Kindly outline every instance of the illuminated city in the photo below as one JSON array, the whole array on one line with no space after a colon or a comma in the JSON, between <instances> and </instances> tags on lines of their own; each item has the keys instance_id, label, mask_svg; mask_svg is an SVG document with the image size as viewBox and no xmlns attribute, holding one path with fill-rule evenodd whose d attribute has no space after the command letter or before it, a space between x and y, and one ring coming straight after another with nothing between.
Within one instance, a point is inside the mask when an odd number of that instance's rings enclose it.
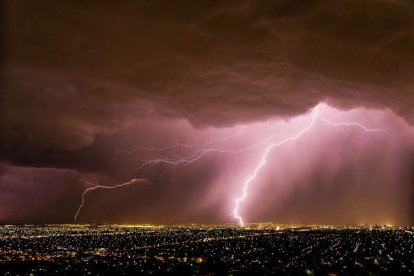
<instances>
[{"instance_id":1,"label":"illuminated city","mask_svg":"<svg viewBox=\"0 0 414 276\"><path fill-rule=\"evenodd\" d=\"M352 274L411 274L414 270L414 262L412 255L414 244L414 227L367 226L355 227L313 226L293 226L265 224L252 224L242 228L231 226L202 226L192 225L162 226L140 225L49 225L1 226L0 231L0 269L4 275L14 275L18 273L23 275L48 273L61 274L71 273L82 274L135 274L140 273L151 274L168 273L191 274L233 274L248 273L263 274L276 273L302 275Z\"/></svg>"}]
</instances>

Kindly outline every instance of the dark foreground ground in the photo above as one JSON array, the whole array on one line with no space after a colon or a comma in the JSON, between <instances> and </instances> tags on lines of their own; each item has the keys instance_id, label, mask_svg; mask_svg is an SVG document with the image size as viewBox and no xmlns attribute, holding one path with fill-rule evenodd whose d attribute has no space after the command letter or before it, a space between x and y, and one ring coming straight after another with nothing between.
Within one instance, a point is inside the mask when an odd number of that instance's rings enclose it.
<instances>
[{"instance_id":1,"label":"dark foreground ground","mask_svg":"<svg viewBox=\"0 0 414 276\"><path fill-rule=\"evenodd\" d=\"M295 275L358 274L414 274L414 228L362 227L353 228L315 227L280 228L273 225L253 225L244 229L227 226L177 226L171 227L149 226L144 227L104 225L100 226L65 225L52 225L38 226L27 225L23 226L0 226L0 275L87 274L113 275L128 274L158 274L162 273L181 274L287 274Z\"/></svg>"}]
</instances>

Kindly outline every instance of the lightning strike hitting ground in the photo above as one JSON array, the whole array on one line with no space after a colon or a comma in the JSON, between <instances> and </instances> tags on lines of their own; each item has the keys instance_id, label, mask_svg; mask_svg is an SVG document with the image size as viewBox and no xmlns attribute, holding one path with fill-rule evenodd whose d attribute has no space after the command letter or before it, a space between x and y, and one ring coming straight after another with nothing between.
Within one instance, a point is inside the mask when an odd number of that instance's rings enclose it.
<instances>
[{"instance_id":1,"label":"lightning strike hitting ground","mask_svg":"<svg viewBox=\"0 0 414 276\"><path fill-rule=\"evenodd\" d=\"M120 184L112 186L108 186L96 184L94 184L84 179L80 179L80 181L81 181L88 185L93 185L93 187L90 187L85 190L82 194L82 200L80 205L74 217L74 222L76 223L80 212L85 203L85 197L88 192L98 189L114 189L134 184L138 184L140 183L147 182L147 180L143 179L133 179L127 182Z\"/></svg>"},{"instance_id":2,"label":"lightning strike hitting ground","mask_svg":"<svg viewBox=\"0 0 414 276\"><path fill-rule=\"evenodd\" d=\"M235 203L235 207L233 213L234 218L238 220L240 226L243 227L245 222L239 212L239 208L241 203L246 199L248 191L249 186L256 177L262 168L266 165L268 156L272 149L276 147L280 146L290 141L293 141L298 139L304 134L310 130L315 124L316 120L319 120L333 127L342 127L340 126L356 127L360 128L366 132L383 132L386 130L380 129L371 129L364 126L357 122L345 123L344 122L334 123L323 117L319 115L317 107L315 107L312 113L312 118L310 124L300 131L295 135L287 138L276 143L271 144L267 146L262 156L260 161L255 168L252 174L247 178L243 184L243 191L242 195L238 198L234 199Z\"/></svg>"}]
</instances>

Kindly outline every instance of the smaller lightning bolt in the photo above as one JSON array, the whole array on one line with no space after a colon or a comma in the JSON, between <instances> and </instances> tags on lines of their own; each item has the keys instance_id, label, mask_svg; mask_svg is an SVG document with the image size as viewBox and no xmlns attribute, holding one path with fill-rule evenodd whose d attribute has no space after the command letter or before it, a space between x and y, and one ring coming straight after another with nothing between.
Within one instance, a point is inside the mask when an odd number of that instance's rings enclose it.
<instances>
[{"instance_id":1,"label":"smaller lightning bolt","mask_svg":"<svg viewBox=\"0 0 414 276\"><path fill-rule=\"evenodd\" d=\"M382 129L374 129L368 128L358 122L353 122L349 123L343 122L335 123L330 121L330 120L319 115L317 107L315 107L312 113L312 118L310 123L305 128L300 131L295 135L286 138L278 142L271 144L267 146L262 156L260 161L255 168L252 174L247 178L243 184L243 188L241 196L235 199L235 207L233 213L234 218L238 220L240 226L242 227L245 225L244 221L239 212L240 204L246 199L248 192L248 188L251 183L256 177L262 168L266 165L268 156L272 149L276 147L280 146L288 142L296 140L309 131L314 125L317 119L333 127L356 127L360 128L366 132L386 132Z\"/></svg>"},{"instance_id":2,"label":"smaller lightning bolt","mask_svg":"<svg viewBox=\"0 0 414 276\"><path fill-rule=\"evenodd\" d=\"M85 179L81 179L79 180L90 186L93 185L93 186L86 189L82 194L82 199L77 211L74 217L74 222L76 223L80 212L83 207L85 203L85 196L90 192L97 189L114 189L134 184L138 184L143 182L147 182L147 180L143 179L133 179L127 182L119 184L112 186L108 186L96 184L94 184L90 182Z\"/></svg>"},{"instance_id":3,"label":"smaller lightning bolt","mask_svg":"<svg viewBox=\"0 0 414 276\"><path fill-rule=\"evenodd\" d=\"M150 167L157 164L163 163L175 166L182 164L187 164L195 162L199 160L207 154L212 153L220 153L237 154L259 148L267 144L269 140L271 140L276 137L287 137L292 136L287 134L274 134L264 139L263 141L253 145L235 150L224 148L209 148L199 149L188 155L188 156L170 159L166 158L153 159L143 163L135 169L138 171L146 167Z\"/></svg>"},{"instance_id":4,"label":"smaller lightning bolt","mask_svg":"<svg viewBox=\"0 0 414 276\"><path fill-rule=\"evenodd\" d=\"M235 140L244 135L246 127L247 126L241 126L237 131L235 134L228 136L220 138L215 138L210 140L203 144L188 144L178 143L159 148L155 147L151 147L143 146L141 145L131 150L122 150L118 149L116 153L115 160L119 153L124 153L131 154L141 149L149 151L156 151L160 152L175 149L198 149L213 145L214 144L219 143L223 143L228 141Z\"/></svg>"}]
</instances>

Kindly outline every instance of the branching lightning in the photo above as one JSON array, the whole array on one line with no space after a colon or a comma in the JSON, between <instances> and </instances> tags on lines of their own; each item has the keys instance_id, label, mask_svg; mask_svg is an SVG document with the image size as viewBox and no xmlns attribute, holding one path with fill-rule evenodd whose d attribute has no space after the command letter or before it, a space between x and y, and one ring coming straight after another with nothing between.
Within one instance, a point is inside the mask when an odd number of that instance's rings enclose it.
<instances>
[{"instance_id":1,"label":"branching lightning","mask_svg":"<svg viewBox=\"0 0 414 276\"><path fill-rule=\"evenodd\" d=\"M260 142L247 147L243 147L238 149L234 149L223 147L210 147L198 149L186 155L173 158L165 158L167 157L153 159L144 162L135 169L138 171L142 169L146 168L162 163L173 165L189 164L199 160L206 155L210 153L225 153L236 154L251 150L256 149L265 145L271 140L277 137L287 137L292 136L287 134L273 134ZM166 148L160 148L155 150L163 151Z\"/></svg>"},{"instance_id":2,"label":"branching lightning","mask_svg":"<svg viewBox=\"0 0 414 276\"><path fill-rule=\"evenodd\" d=\"M139 146L132 150L118 150L116 154L123 153L132 154L139 150L148 152L159 155L164 155L163 157L151 159L140 163L136 169L138 171L160 164L165 164L174 166L179 165L185 165L195 162L212 153L227 154L236 154L257 149L264 148L260 160L255 166L251 175L247 177L242 186L242 192L239 197L233 198L234 202L234 208L232 214L235 219L242 228L246 224L240 213L240 207L242 203L248 196L248 190L252 183L263 168L267 163L268 157L272 150L285 144L299 139L313 128L318 121L332 127L337 128L341 133L351 138L351 136L345 132L345 128L357 128L365 132L386 132L383 129L371 128L366 127L363 123L365 121L355 122L336 122L332 121L338 114L329 118L326 118L319 114L317 106L311 111L311 120L305 127L295 134L284 134L274 133L266 137L261 141L254 144L239 148L231 147L227 145L245 134L245 126L241 127L235 134L226 137L213 139L202 144L188 144L178 143L159 148L151 147ZM89 187L83 192L81 203L76 213L74 218L76 222L80 212L85 204L85 198L88 193L97 189L114 189L133 184L139 183L147 180L143 179L133 179L128 182L112 186L106 186L92 183L86 180L82 179ZM177 155L176 151L181 153ZM275 142L276 137L278 141Z\"/></svg>"}]
</instances>

